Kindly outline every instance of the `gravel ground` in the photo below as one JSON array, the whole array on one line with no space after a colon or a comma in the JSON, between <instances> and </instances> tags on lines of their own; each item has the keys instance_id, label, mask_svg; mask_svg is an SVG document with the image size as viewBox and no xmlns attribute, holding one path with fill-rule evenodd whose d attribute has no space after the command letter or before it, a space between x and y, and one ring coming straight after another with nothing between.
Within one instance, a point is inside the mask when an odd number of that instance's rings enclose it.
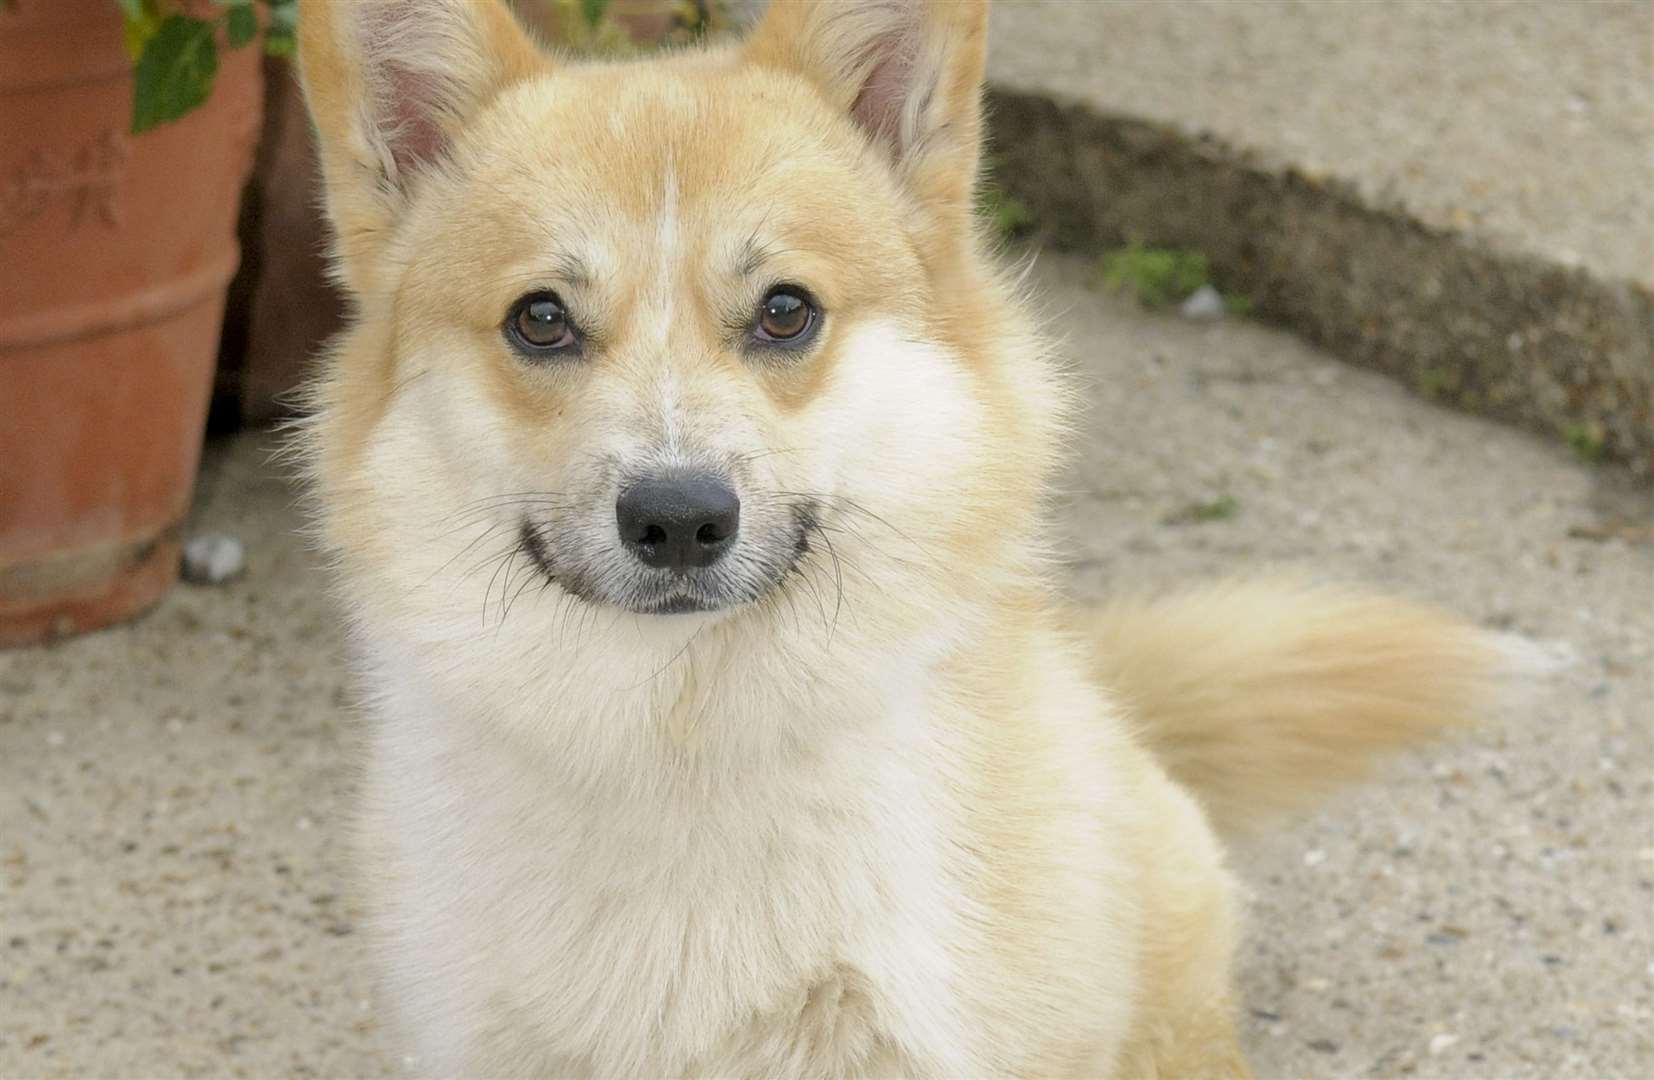
<instances>
[{"instance_id":1,"label":"gravel ground","mask_svg":"<svg viewBox=\"0 0 1654 1080\"><path fill-rule=\"evenodd\" d=\"M1259 1076L1630 1077L1654 1070L1654 572L1654 503L1620 477L1518 433L1433 407L1280 334L1243 322L1193 323L1092 292L1081 263L1051 257L1034 272L1093 401L1063 509L1077 594L1099 595L1114 581L1170 580L1282 564L1389 586L1572 653L1574 666L1521 698L1494 724L1396 763L1383 779L1236 856L1255 893L1241 970L1250 1009L1245 1035ZM292 491L265 460L270 438L251 434L208 449L196 523L247 542L247 572L224 588L181 588L140 623L44 649L0 654L0 1076L379 1076L396 1065L376 1029L339 842L351 778L349 692L340 631L314 560L296 537Z\"/></svg>"},{"instance_id":2,"label":"gravel ground","mask_svg":"<svg viewBox=\"0 0 1654 1080\"><path fill-rule=\"evenodd\" d=\"M1654 184L1650 184L1650 148L1654 146L1654 6L1642 0L1547 3L1525 0L1359 2L1344 0L1002 0L996 4L989 75L996 84L1046 93L1216 136L1255 152L1264 162L1346 182L1377 205L1401 206L1433 228L1467 232L1499 247L1613 277L1654 284Z\"/></svg>"}]
</instances>

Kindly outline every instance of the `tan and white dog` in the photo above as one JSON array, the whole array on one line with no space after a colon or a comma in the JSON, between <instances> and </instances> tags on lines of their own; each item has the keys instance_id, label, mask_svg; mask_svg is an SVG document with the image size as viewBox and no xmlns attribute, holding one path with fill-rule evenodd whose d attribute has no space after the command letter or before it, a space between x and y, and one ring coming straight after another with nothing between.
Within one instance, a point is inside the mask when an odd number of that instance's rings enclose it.
<instances>
[{"instance_id":1,"label":"tan and white dog","mask_svg":"<svg viewBox=\"0 0 1654 1080\"><path fill-rule=\"evenodd\" d=\"M443 1075L595 1077L1190 1077L1244 1075L1230 981L1236 899L1215 833L1243 829L1359 772L1365 759L1471 713L1498 659L1490 638L1435 613L1363 594L1277 583L1235 584L1090 612L1066 611L1051 576L1046 506L1070 401L1059 368L974 223L987 0L780 0L745 42L625 63L562 62L539 52L493 0L303 0L301 69L320 138L339 277L354 299L355 319L327 356L301 439L358 648L371 716L359 853L388 1000L418 1068Z\"/></svg>"}]
</instances>

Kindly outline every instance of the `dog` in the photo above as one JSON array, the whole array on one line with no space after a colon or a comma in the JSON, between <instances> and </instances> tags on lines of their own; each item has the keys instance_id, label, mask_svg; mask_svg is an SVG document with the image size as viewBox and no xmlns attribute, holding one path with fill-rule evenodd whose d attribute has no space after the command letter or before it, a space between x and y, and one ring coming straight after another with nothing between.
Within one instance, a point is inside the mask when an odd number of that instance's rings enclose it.
<instances>
[{"instance_id":1,"label":"dog","mask_svg":"<svg viewBox=\"0 0 1654 1080\"><path fill-rule=\"evenodd\" d=\"M1235 581L1078 611L1061 600L1046 511L1076 401L1059 363L972 209L982 149L987 0L777 0L745 39L620 63L549 56L489 0L302 0L299 53L350 324L323 359L299 438L370 714L356 848L374 949L396 1029L417 1069L439 1075L597 1077L1244 1077L1231 969L1238 905L1223 843L1359 775L1372 758L1475 715L1504 661L1494 637L1445 614L1364 591L1278 580Z\"/></svg>"}]
</instances>

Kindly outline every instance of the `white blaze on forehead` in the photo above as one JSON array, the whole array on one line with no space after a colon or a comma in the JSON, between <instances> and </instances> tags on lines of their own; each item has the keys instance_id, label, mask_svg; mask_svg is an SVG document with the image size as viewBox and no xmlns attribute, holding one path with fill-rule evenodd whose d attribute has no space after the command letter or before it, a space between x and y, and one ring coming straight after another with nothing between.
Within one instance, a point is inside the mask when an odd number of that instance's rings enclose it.
<instances>
[{"instance_id":1,"label":"white blaze on forehead","mask_svg":"<svg viewBox=\"0 0 1654 1080\"><path fill-rule=\"evenodd\" d=\"M659 252L668 260L675 258L678 239L678 184L673 162L669 157L664 168L663 191L657 225L656 241Z\"/></svg>"},{"instance_id":2,"label":"white blaze on forehead","mask_svg":"<svg viewBox=\"0 0 1654 1080\"><path fill-rule=\"evenodd\" d=\"M679 257L678 186L672 160L669 156L664 167L663 191L657 218L654 241L656 264L654 292L661 316L657 323L658 331L663 337L667 334L673 310L674 281L679 270Z\"/></svg>"},{"instance_id":3,"label":"white blaze on forehead","mask_svg":"<svg viewBox=\"0 0 1654 1080\"><path fill-rule=\"evenodd\" d=\"M657 386L657 406L661 420L661 452L668 462L676 463L684 454L684 421L682 395L676 368L668 366L663 368Z\"/></svg>"},{"instance_id":4,"label":"white blaze on forehead","mask_svg":"<svg viewBox=\"0 0 1654 1080\"><path fill-rule=\"evenodd\" d=\"M652 301L647 305L648 315L653 321L653 338L661 350L671 349L674 308L675 281L680 270L678 207L678 186L672 160L669 155L665 163L661 202L656 221L655 238L656 273ZM662 426L662 439L666 453L674 458L681 453L683 418L679 415L682 407L675 368L669 361L661 366L659 407Z\"/></svg>"}]
</instances>

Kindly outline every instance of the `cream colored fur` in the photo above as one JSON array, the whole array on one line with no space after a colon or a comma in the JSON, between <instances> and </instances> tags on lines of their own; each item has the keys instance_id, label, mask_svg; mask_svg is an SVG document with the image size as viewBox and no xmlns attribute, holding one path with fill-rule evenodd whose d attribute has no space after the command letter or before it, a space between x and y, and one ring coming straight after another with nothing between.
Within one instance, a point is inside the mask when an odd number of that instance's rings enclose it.
<instances>
[{"instance_id":1,"label":"cream colored fur","mask_svg":"<svg viewBox=\"0 0 1654 1080\"><path fill-rule=\"evenodd\" d=\"M340 275L358 309L316 383L301 445L356 644L370 722L357 850L387 1004L416 1071L433 1075L647 1077L1234 1077L1246 1074L1233 1026L1234 891L1212 825L1237 830L1355 773L1365 758L1470 714L1496 660L1485 639L1447 618L1381 598L1284 584L1242 584L1078 615L1065 610L1047 574L1045 507L1070 397L1020 298L985 253L972 218L986 21L980 0L805 0L779 3L748 42L618 66L546 59L485 0L303 0L300 59L321 142ZM820 512L798 571L745 602L708 613L659 617L581 599L532 566L518 532L530 520L556 538L557 557L606 573L626 560L615 538L614 500L627 475L682 464L724 469L742 497L741 544L728 558L754 581L805 499ZM753 353L732 329L774 279L809 286L825 312L818 346L789 360ZM554 287L592 333L580 358L530 364L507 347L499 326L516 296Z\"/></svg>"}]
</instances>

